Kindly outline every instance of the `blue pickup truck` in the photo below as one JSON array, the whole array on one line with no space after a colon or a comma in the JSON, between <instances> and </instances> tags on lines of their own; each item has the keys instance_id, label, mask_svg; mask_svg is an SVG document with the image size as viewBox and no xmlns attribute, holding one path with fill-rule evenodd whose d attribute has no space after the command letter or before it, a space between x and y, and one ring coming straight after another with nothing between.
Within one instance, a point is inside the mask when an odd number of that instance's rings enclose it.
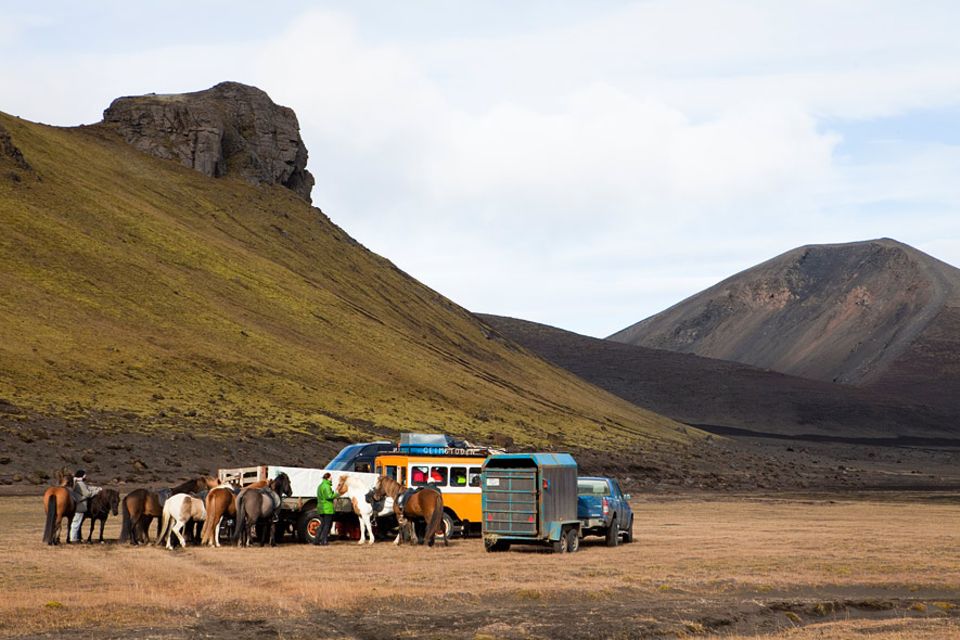
<instances>
[{"instance_id":1,"label":"blue pickup truck","mask_svg":"<svg viewBox=\"0 0 960 640\"><path fill-rule=\"evenodd\" d=\"M615 479L604 477L578 477L578 497L577 514L581 524L581 534L601 536L605 538L607 546L617 546L622 538L625 543L633 542L633 513L628 501L631 496L623 494Z\"/></svg>"}]
</instances>

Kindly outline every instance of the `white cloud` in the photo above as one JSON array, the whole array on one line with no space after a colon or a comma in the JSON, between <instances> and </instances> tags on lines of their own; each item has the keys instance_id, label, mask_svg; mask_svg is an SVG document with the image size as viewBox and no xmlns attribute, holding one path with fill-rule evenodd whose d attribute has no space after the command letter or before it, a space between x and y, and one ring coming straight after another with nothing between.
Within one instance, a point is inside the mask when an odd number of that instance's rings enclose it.
<instances>
[{"instance_id":1,"label":"white cloud","mask_svg":"<svg viewBox=\"0 0 960 640\"><path fill-rule=\"evenodd\" d=\"M960 264L960 198L956 185L960 151L950 146L893 142L883 155L837 156L845 119L873 119L925 109L960 109L960 43L954 33L959 11L952 2L783 2L683 0L615 5L564 5L563 17L501 27L503 6L492 5L475 30L459 28L454 38L428 4L409 4L417 38L383 25L372 31L363 7L309 10L291 19L286 30L253 42L196 43L130 52L18 51L15 63L0 66L0 86L11 88L1 108L32 119L68 124L95 121L110 99L120 94L196 90L228 78L255 84L298 112L317 182L313 200L361 241L472 310L517 314L597 335L610 333L719 279L798 244L889 236L947 252L940 257ZM154 29L171 27L158 15Z\"/></svg>"}]
</instances>

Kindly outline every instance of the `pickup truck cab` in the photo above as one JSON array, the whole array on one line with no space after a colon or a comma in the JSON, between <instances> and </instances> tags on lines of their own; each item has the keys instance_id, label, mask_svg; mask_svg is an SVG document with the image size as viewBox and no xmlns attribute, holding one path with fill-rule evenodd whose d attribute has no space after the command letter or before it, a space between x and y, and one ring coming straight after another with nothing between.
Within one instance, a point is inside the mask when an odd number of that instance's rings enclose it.
<instances>
[{"instance_id":1,"label":"pickup truck cab","mask_svg":"<svg viewBox=\"0 0 960 640\"><path fill-rule=\"evenodd\" d=\"M623 494L616 480L606 477L578 477L578 497L577 514L581 524L582 536L593 535L604 537L608 546L617 546L622 538L625 543L633 542L633 513L628 501L631 496Z\"/></svg>"}]
</instances>

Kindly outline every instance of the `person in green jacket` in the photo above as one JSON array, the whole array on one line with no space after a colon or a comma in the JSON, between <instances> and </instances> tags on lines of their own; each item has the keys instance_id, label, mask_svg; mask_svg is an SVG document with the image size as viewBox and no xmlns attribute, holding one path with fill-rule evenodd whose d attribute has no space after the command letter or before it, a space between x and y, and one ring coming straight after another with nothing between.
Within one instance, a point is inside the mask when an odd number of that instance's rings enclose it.
<instances>
[{"instance_id":1,"label":"person in green jacket","mask_svg":"<svg viewBox=\"0 0 960 640\"><path fill-rule=\"evenodd\" d=\"M317 511L321 518L321 528L319 533L314 540L314 544L324 546L328 545L328 539L332 524L334 511L334 503L335 493L332 486L331 478L331 474L328 472L323 475L323 478L317 489Z\"/></svg>"}]
</instances>

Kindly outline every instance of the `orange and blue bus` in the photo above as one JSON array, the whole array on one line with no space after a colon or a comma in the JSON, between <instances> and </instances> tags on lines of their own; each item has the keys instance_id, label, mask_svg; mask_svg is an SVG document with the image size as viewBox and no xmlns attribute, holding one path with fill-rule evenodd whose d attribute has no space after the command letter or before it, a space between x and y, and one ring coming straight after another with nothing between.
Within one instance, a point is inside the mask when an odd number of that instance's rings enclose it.
<instances>
[{"instance_id":1,"label":"orange and blue bus","mask_svg":"<svg viewBox=\"0 0 960 640\"><path fill-rule=\"evenodd\" d=\"M443 495L444 509L444 535L479 533L482 525L481 492L481 469L489 453L486 449L444 449L445 453L414 453L400 450L381 454L376 457L374 472L378 475L385 475L410 488L432 485L437 487Z\"/></svg>"}]
</instances>

